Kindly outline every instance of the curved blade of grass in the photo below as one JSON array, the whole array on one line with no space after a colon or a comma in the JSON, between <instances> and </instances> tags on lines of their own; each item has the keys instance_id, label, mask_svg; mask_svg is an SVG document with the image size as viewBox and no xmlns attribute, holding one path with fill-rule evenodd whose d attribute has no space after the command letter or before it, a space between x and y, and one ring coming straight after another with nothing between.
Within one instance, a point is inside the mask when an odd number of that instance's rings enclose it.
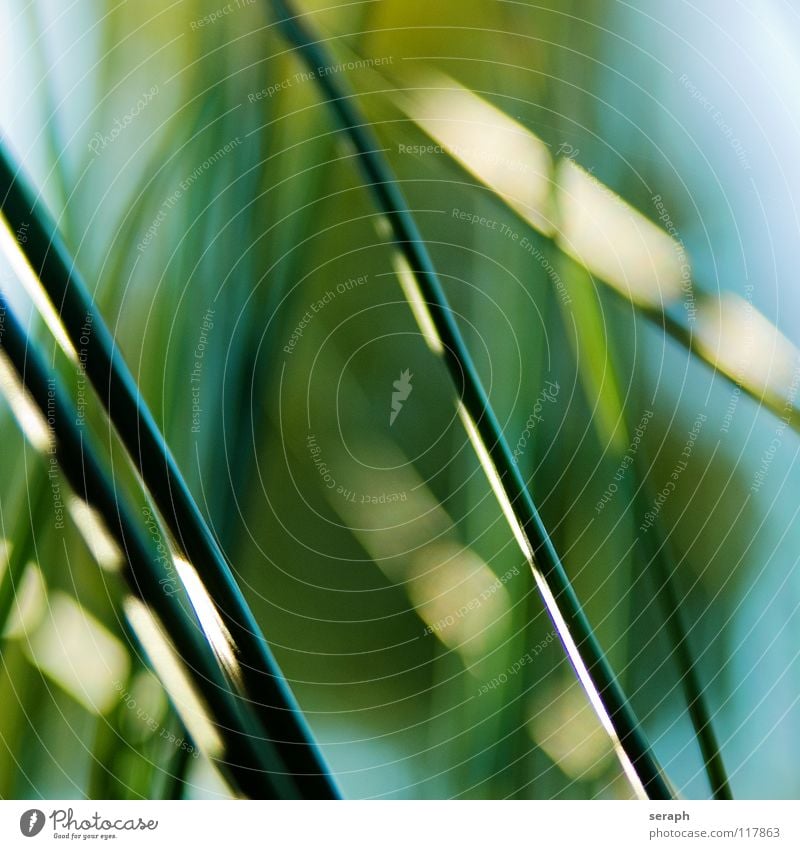
<instances>
[{"instance_id":1,"label":"curved blade of grass","mask_svg":"<svg viewBox=\"0 0 800 849\"><path fill-rule=\"evenodd\" d=\"M339 798L338 789L295 699L284 678L216 540L192 496L163 437L113 339L39 197L24 184L18 169L5 145L0 145L0 207L13 233L24 223L27 227L27 239L20 247L45 291L67 338L67 351L74 359L79 349L85 371L140 476L177 543L200 574L238 648L244 686L269 737L273 740L288 768L303 786L303 795L309 798ZM84 334L88 316L91 320L91 334Z\"/></svg>"},{"instance_id":2,"label":"curved blade of grass","mask_svg":"<svg viewBox=\"0 0 800 849\"><path fill-rule=\"evenodd\" d=\"M66 399L56 378L50 374L21 326L0 294L0 347L19 377L28 401L36 405L42 417L41 427L47 428L57 460L73 491L99 513L128 562L125 577L133 596L148 606L168 630L169 637L185 666L185 670L206 703L216 730L224 746L215 761L245 794L258 798L296 798L302 793L271 742L264 737L248 703L239 697L221 672L209 640L203 637L202 624L192 616L174 594L166 591L163 581L170 578L150 540L140 529L129 508L110 482L93 448L90 436L77 426L75 410Z\"/></svg>"},{"instance_id":3,"label":"curved blade of grass","mask_svg":"<svg viewBox=\"0 0 800 849\"><path fill-rule=\"evenodd\" d=\"M419 231L371 130L336 75L315 73L315 78L343 130L357 149L359 164L381 211L385 214L399 255L399 268L411 305L432 348L442 356L456 387L460 415L511 528L531 568L547 608L571 662L637 793L656 799L672 798L670 789L632 711L600 649L542 521L512 456L463 340ZM284 0L271 0L277 24L311 70L334 64L321 44Z\"/></svg>"}]
</instances>

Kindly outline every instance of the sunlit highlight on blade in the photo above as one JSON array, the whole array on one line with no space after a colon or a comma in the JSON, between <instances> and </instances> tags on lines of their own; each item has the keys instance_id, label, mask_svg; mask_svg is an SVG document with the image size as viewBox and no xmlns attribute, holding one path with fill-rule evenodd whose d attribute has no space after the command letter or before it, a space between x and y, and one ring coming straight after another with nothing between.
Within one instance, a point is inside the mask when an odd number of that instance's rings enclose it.
<instances>
[{"instance_id":1,"label":"sunlit highlight on blade","mask_svg":"<svg viewBox=\"0 0 800 849\"><path fill-rule=\"evenodd\" d=\"M414 273L403 254L398 251L393 254L392 262L401 287L428 347L436 354L441 354L444 350L443 343L434 323L428 306L417 282Z\"/></svg>"},{"instance_id":2,"label":"sunlit highlight on blade","mask_svg":"<svg viewBox=\"0 0 800 849\"><path fill-rule=\"evenodd\" d=\"M51 445L51 432L47 422L40 410L23 386L15 370L4 351L0 348L0 389L26 438L37 451L45 453Z\"/></svg>"},{"instance_id":3,"label":"sunlit highlight on blade","mask_svg":"<svg viewBox=\"0 0 800 849\"><path fill-rule=\"evenodd\" d=\"M77 363L78 355L65 330L56 309L45 292L36 273L21 249L4 215L0 212L0 250L7 259L14 273L31 299L53 335L64 352L73 362Z\"/></svg>"},{"instance_id":4,"label":"sunlit highlight on blade","mask_svg":"<svg viewBox=\"0 0 800 849\"><path fill-rule=\"evenodd\" d=\"M214 603L196 570L189 562L178 555L173 558L180 577L202 628L218 660L229 676L241 689L243 685L240 666L235 651L235 644L231 634L221 618Z\"/></svg>"},{"instance_id":5,"label":"sunlit highlight on blade","mask_svg":"<svg viewBox=\"0 0 800 849\"><path fill-rule=\"evenodd\" d=\"M624 201L614 192L571 160L562 159L558 167L557 191L559 224L556 240L561 249L580 263L590 272L618 290L627 298L642 305L657 307L681 299L684 274L689 274L687 261L681 246L656 225Z\"/></svg>"},{"instance_id":6,"label":"sunlit highlight on blade","mask_svg":"<svg viewBox=\"0 0 800 849\"><path fill-rule=\"evenodd\" d=\"M103 568L109 571L119 571L124 563L123 554L113 537L108 531L102 518L99 513L82 499L73 495L68 498L68 509L73 520L98 564Z\"/></svg>"},{"instance_id":7,"label":"sunlit highlight on blade","mask_svg":"<svg viewBox=\"0 0 800 849\"><path fill-rule=\"evenodd\" d=\"M726 293L718 299L706 299L700 303L697 312L697 321L693 342L701 353L721 371L739 385L749 387L753 393L782 409L784 416L791 417L797 402L798 386L800 382L800 353L791 342L748 301L732 293Z\"/></svg>"},{"instance_id":8,"label":"sunlit highlight on blade","mask_svg":"<svg viewBox=\"0 0 800 849\"><path fill-rule=\"evenodd\" d=\"M458 412L494 493L518 543L523 555L530 566L546 607L555 625L568 656L603 726L610 738L624 770L636 792L642 798L647 798L647 794L628 755L623 748L598 691L584 662L548 584L535 562L533 550L513 507L497 470L472 418L463 403L458 401Z\"/></svg>"},{"instance_id":9,"label":"sunlit highlight on blade","mask_svg":"<svg viewBox=\"0 0 800 849\"><path fill-rule=\"evenodd\" d=\"M166 638L159 622L147 606L132 595L124 603L125 612L157 674L170 695L172 701L184 724L198 746L211 758L219 758L223 751L222 740L210 719L192 683L184 671L182 663L171 644Z\"/></svg>"},{"instance_id":10,"label":"sunlit highlight on blade","mask_svg":"<svg viewBox=\"0 0 800 849\"><path fill-rule=\"evenodd\" d=\"M495 465L491 458L487 449L470 414L460 400L458 406L458 413L491 486L525 559L529 562L533 563L533 551L507 494Z\"/></svg>"}]
</instances>

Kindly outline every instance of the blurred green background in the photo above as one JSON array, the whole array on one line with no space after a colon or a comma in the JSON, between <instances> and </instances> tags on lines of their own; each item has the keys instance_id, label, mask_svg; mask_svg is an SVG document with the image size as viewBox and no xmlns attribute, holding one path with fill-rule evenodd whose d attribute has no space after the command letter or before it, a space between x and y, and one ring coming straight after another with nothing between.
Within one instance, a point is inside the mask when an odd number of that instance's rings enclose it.
<instances>
[{"instance_id":1,"label":"blurred green background","mask_svg":"<svg viewBox=\"0 0 800 849\"><path fill-rule=\"evenodd\" d=\"M533 583L456 415L448 376L426 346L397 281L383 226L312 79L274 29L267 2L4 1L0 127L44 195L201 507L205 511L347 797L628 798L632 793L559 645ZM707 797L708 789L646 551L643 513L670 479L675 487L656 512L669 545L658 553L675 582L734 792L738 797L797 798L800 713L797 436L789 423L797 326L797 96L800 20L790 3L763 0L750 8L724 3L521 2L385 0L334 5L303 2L345 74L399 177L507 437L604 649L672 782L687 797ZM224 796L231 792L189 745L160 687L129 642L113 573L99 569L68 508L61 524L48 463L27 447L8 408L0 409L0 517L6 557L24 551L22 569L0 581L4 663L0 680L0 797ZM109 454L121 488L133 491L128 465L81 376L31 318ZM2 284L24 316L33 310L4 262ZM683 345L665 331L664 311L676 313L694 335ZM765 409L728 378L731 360L772 410ZM695 288L675 283L689 261ZM393 392L406 397L391 422Z\"/></svg>"}]
</instances>

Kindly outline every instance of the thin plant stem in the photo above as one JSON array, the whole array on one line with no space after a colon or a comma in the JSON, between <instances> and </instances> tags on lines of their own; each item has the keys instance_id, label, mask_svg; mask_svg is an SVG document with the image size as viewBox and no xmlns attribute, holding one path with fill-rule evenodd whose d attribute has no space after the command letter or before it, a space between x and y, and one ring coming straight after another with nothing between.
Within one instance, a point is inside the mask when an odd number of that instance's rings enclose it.
<instances>
[{"instance_id":1,"label":"thin plant stem","mask_svg":"<svg viewBox=\"0 0 800 849\"><path fill-rule=\"evenodd\" d=\"M161 798L172 800L182 799L187 785L186 781L193 753L186 745L180 745L176 750L165 769L166 775ZM182 727L179 718L176 716L171 724L178 729Z\"/></svg>"},{"instance_id":2,"label":"thin plant stem","mask_svg":"<svg viewBox=\"0 0 800 849\"><path fill-rule=\"evenodd\" d=\"M297 776L306 798L339 798L339 792L310 729L225 558L216 539L196 503L132 375L39 196L26 185L6 146L0 143L0 208L13 232L24 226L27 238L19 245L44 289L75 351L80 351L85 372L122 441L138 473L175 540L203 580L237 647L244 688L265 730L292 774Z\"/></svg>"},{"instance_id":3,"label":"thin plant stem","mask_svg":"<svg viewBox=\"0 0 800 849\"><path fill-rule=\"evenodd\" d=\"M456 388L461 416L505 514L531 568L545 604L571 662L599 718L613 742L628 777L638 794L654 799L673 798L668 783L596 639L510 451L455 320L430 257L393 174L367 121L362 117L338 75L314 73L314 78L339 124L356 149L358 162L378 207L386 217L393 239L418 287L424 303L415 305L432 324L435 341ZM323 44L284 0L272 0L271 4L277 24L311 70L334 64Z\"/></svg>"},{"instance_id":4,"label":"thin plant stem","mask_svg":"<svg viewBox=\"0 0 800 849\"><path fill-rule=\"evenodd\" d=\"M149 539L141 530L130 509L109 479L94 450L91 436L76 424L76 413L63 391L57 378L49 372L25 331L0 294L0 347L19 377L23 388L47 422L56 458L73 491L99 514L128 562L124 576L133 595L151 609L165 628L200 696L206 703L212 721L225 747L216 761L241 791L255 798L296 798L303 795L271 742L264 737L249 704L238 695L222 672L199 621L188 612L190 608L175 593L166 591L163 581L170 578Z\"/></svg>"},{"instance_id":5,"label":"thin plant stem","mask_svg":"<svg viewBox=\"0 0 800 849\"><path fill-rule=\"evenodd\" d=\"M674 579L673 557L670 544L664 532L661 520L657 518L649 530L639 541L644 550L643 557L652 570L652 578L656 586L656 594L661 604L668 633L674 649L674 658L678 668L690 718L701 753L714 799L731 800L733 796L698 669L691 647L683 605L678 595ZM636 489L633 500L635 517L643 516L647 508L645 499L649 498L650 488L646 483ZM642 481L646 481L642 461L637 457L636 467Z\"/></svg>"}]
</instances>

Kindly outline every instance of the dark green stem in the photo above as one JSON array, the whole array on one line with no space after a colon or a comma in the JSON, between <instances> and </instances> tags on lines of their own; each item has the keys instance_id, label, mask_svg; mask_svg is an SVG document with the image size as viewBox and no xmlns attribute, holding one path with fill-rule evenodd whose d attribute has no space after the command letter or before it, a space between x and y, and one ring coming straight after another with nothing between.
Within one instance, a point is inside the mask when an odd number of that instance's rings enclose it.
<instances>
[{"instance_id":1,"label":"dark green stem","mask_svg":"<svg viewBox=\"0 0 800 849\"><path fill-rule=\"evenodd\" d=\"M166 776L162 798L173 800L183 799L184 790L191 760L194 754L185 743L178 746L166 769ZM180 733L184 727L176 715L171 724Z\"/></svg>"},{"instance_id":2,"label":"dark green stem","mask_svg":"<svg viewBox=\"0 0 800 849\"><path fill-rule=\"evenodd\" d=\"M190 612L189 604L166 587L164 580L171 580L153 546L103 468L94 450L90 435L76 424L76 412L66 397L55 375L50 373L25 332L0 294L0 346L18 375L23 386L49 425L56 458L73 491L97 511L126 558L128 566L124 574L133 595L149 606L163 624L200 696L206 703L224 749L217 762L243 792L255 798L296 798L302 794L271 742L264 738L249 704L236 694L219 667L210 644L203 635L201 624Z\"/></svg>"},{"instance_id":3,"label":"dark green stem","mask_svg":"<svg viewBox=\"0 0 800 849\"><path fill-rule=\"evenodd\" d=\"M163 437L73 261L38 196L26 186L5 145L0 146L0 207L13 232L25 224L27 239L20 245L51 301L75 350L80 352L87 375L159 511L181 549L203 579L237 646L244 686L265 731L279 751L290 772L296 776L305 798L338 798L339 794L313 735L253 615L216 540L190 492ZM91 331L86 333L87 321L91 321Z\"/></svg>"},{"instance_id":4,"label":"dark green stem","mask_svg":"<svg viewBox=\"0 0 800 849\"><path fill-rule=\"evenodd\" d=\"M698 670L692 651L682 604L678 596L674 579L675 572L670 544L664 533L661 521L657 519L644 535L639 537L638 543L645 549L643 556L652 569L657 595L661 603L669 636L673 646L690 717L701 752L714 799L729 800L733 797ZM634 494L634 513L638 520L646 511L645 497L649 498L650 488L645 484ZM642 461L637 461L636 466L639 470L641 480L645 480Z\"/></svg>"},{"instance_id":5,"label":"dark green stem","mask_svg":"<svg viewBox=\"0 0 800 849\"><path fill-rule=\"evenodd\" d=\"M421 290L443 348L443 356L459 398L476 427L532 555L531 565L546 587L545 604L577 673L583 666L590 680L587 689L594 689L623 750L649 798L671 799L671 791L626 699L595 638L532 499L516 465L459 330L427 250L391 170L380 150L380 145L337 74L313 74L340 126L358 151L357 161L377 204L391 226L394 244L408 263ZM334 64L320 41L284 0L270 0L279 28L297 49L307 66L312 70Z\"/></svg>"}]
</instances>

